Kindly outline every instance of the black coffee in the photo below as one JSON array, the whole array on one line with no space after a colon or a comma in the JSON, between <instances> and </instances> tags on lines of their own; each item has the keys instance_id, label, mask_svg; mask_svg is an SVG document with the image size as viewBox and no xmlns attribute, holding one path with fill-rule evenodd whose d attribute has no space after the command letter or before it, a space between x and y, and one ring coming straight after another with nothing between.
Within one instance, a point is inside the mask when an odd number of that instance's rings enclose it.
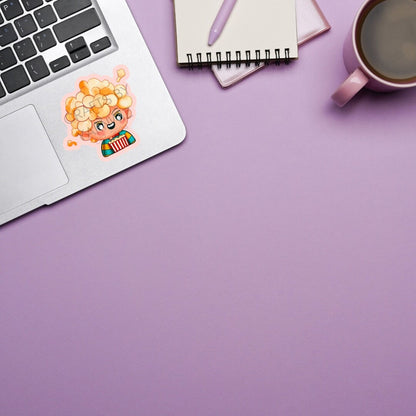
<instances>
[{"instance_id":1,"label":"black coffee","mask_svg":"<svg viewBox=\"0 0 416 416\"><path fill-rule=\"evenodd\" d=\"M397 83L406 83L416 81L416 0L381 0L364 10L358 22L357 39L357 44L360 55L367 66L377 75L385 80Z\"/></svg>"}]
</instances>

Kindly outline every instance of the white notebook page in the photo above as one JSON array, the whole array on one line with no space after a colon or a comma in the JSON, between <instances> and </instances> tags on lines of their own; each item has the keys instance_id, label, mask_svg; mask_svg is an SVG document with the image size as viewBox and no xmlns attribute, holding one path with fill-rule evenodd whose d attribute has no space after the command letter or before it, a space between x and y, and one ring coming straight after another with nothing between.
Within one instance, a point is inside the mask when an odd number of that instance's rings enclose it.
<instances>
[{"instance_id":1,"label":"white notebook page","mask_svg":"<svg viewBox=\"0 0 416 416\"><path fill-rule=\"evenodd\" d=\"M212 62L217 62L217 52L221 52L221 61L226 62L226 52L231 52L230 61L238 60L237 52L241 52L241 60L246 60L246 51L250 51L251 60L256 60L256 51L260 52L259 59L263 60L267 59L266 50L270 50L270 58L275 59L275 49L279 49L281 58L285 58L285 49L289 49L289 58L298 58L298 52L296 22L295 0L238 0L224 29L217 41L212 46L208 46L208 38L211 27L222 4L223 0L174 0L177 38L177 57L179 65L188 65L190 56L193 63L198 63L197 54L201 54L201 61L206 64L209 60L206 53L210 53Z\"/></svg>"}]
</instances>

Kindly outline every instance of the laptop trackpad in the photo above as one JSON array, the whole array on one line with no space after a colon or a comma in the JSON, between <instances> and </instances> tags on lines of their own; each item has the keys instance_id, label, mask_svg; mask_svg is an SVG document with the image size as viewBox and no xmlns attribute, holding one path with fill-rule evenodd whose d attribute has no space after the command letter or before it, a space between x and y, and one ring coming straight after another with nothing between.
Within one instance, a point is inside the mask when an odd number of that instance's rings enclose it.
<instances>
[{"instance_id":1,"label":"laptop trackpad","mask_svg":"<svg viewBox=\"0 0 416 416\"><path fill-rule=\"evenodd\" d=\"M4 213L66 184L68 179L54 150L34 107L30 105L0 119L0 214Z\"/></svg>"}]
</instances>

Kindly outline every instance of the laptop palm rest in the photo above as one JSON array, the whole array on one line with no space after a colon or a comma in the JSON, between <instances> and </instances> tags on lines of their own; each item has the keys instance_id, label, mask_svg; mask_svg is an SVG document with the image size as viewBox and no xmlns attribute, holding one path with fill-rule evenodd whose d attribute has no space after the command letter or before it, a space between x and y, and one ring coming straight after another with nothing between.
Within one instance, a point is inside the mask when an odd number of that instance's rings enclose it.
<instances>
[{"instance_id":1,"label":"laptop palm rest","mask_svg":"<svg viewBox=\"0 0 416 416\"><path fill-rule=\"evenodd\" d=\"M34 107L29 105L0 119L0 215L35 199L67 183L68 179Z\"/></svg>"}]
</instances>

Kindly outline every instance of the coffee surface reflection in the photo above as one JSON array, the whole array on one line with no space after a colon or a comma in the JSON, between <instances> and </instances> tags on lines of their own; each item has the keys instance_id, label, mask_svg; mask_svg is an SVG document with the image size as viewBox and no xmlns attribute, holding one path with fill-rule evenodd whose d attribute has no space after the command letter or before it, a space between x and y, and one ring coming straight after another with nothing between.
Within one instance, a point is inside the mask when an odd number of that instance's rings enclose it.
<instances>
[{"instance_id":1,"label":"coffee surface reflection","mask_svg":"<svg viewBox=\"0 0 416 416\"><path fill-rule=\"evenodd\" d=\"M357 39L357 44L360 55L367 66L378 76L388 81L396 83L404 83L416 81L416 0L382 0L368 7L361 16L358 22Z\"/></svg>"}]
</instances>

